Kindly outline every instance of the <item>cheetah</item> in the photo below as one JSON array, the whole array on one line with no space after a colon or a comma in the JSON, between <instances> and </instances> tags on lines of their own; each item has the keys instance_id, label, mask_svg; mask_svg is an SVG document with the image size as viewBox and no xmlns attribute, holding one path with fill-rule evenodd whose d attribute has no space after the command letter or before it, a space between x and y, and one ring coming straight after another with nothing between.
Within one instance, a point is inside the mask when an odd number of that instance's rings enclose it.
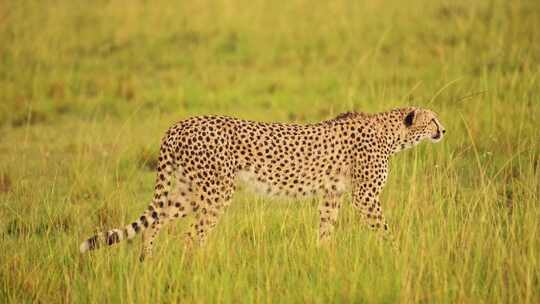
<instances>
[{"instance_id":1,"label":"cheetah","mask_svg":"<svg viewBox=\"0 0 540 304\"><path fill-rule=\"evenodd\" d=\"M140 259L151 256L154 240L161 229L175 219L192 215L196 218L185 236L186 243L202 245L220 217L230 204L238 181L242 180L257 190L271 196L286 196L296 198L314 196L321 197L319 207L319 242L325 242L332 236L344 193L351 192L353 206L371 229L388 236L389 229L383 214L379 196L387 180L389 159L393 154L416 145L426 139L436 143L442 139L445 130L435 113L429 110L415 107L408 107L375 114L352 112L341 114L332 119L307 125L257 122L221 116L192 117L177 123L168 129L161 142L153 199L148 207L137 220L122 228L114 229L94 235L80 245L81 253L132 238L138 233L143 232L143 248Z\"/></svg>"}]
</instances>

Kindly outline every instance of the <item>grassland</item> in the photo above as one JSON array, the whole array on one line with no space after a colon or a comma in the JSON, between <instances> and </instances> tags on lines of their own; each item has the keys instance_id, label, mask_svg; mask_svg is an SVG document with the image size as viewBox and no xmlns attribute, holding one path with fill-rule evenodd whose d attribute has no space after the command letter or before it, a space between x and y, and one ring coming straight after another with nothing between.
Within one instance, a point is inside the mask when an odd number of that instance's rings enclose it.
<instances>
[{"instance_id":1,"label":"grassland","mask_svg":"<svg viewBox=\"0 0 540 304\"><path fill-rule=\"evenodd\" d=\"M323 4L297 0L278 3L256 0L163 2L159 1L92 1L50 1L0 1L0 303L157 303L161 302L366 303L540 303L540 135L538 119L540 115L540 1L331 1ZM445 140L437 145L426 144L394 157L391 175L383 196L383 206L401 249L398 254L363 228L347 203L341 214L334 244L324 248L316 247L317 201L269 201L241 191L204 248L186 253L182 245L183 222L159 238L155 260L138 263L140 240L83 256L77 252L78 244L93 232L130 222L143 210L152 197L154 164L161 134L175 121L197 114L222 114L257 120L307 122L325 119L345 110L376 112L404 105L422 105L438 112L448 131Z\"/></svg>"}]
</instances>

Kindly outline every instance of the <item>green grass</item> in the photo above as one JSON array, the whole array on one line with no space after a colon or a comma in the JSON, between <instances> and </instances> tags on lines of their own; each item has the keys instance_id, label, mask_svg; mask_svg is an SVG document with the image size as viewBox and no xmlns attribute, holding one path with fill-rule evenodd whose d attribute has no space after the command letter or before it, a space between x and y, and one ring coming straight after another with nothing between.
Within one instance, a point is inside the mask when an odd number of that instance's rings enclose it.
<instances>
[{"instance_id":1,"label":"green grass","mask_svg":"<svg viewBox=\"0 0 540 304\"><path fill-rule=\"evenodd\" d=\"M0 1L0 303L44 302L101 303L159 302L372 303L540 303L540 135L538 119L540 115L540 5L538 1L332 1L327 3L292 1L276 4L266 1L186 1L179 3L152 1L97 1L92 8L83 1ZM441 144L425 144L397 155L381 201L401 250L398 254L363 227L347 203L341 212L335 242L326 248L316 247L317 201L270 201L241 191L203 249L186 253L182 247L184 221L158 237L155 259L139 264L140 239L81 257L77 245L94 232L128 223L142 212L152 197L154 174L151 170L163 132L175 121L197 114L222 114L255 120L307 122L326 119L346 110L377 112L404 105L420 105L437 111L448 132Z\"/></svg>"}]
</instances>

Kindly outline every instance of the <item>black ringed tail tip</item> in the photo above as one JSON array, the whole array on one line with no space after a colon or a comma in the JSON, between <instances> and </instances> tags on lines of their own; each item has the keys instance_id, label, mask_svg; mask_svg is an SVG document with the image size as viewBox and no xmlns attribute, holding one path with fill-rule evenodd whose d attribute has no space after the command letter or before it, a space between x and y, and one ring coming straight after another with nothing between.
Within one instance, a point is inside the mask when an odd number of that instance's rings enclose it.
<instances>
[{"instance_id":1,"label":"black ringed tail tip","mask_svg":"<svg viewBox=\"0 0 540 304\"><path fill-rule=\"evenodd\" d=\"M99 233L91 237L82 243L79 248L80 252L82 253L100 248L101 246L106 245L110 246L120 242L126 239L130 239L140 232L144 230L150 226L159 219L159 214L154 211L150 213L146 212L136 221L128 225L121 229L113 229L108 231L104 233Z\"/></svg>"}]
</instances>

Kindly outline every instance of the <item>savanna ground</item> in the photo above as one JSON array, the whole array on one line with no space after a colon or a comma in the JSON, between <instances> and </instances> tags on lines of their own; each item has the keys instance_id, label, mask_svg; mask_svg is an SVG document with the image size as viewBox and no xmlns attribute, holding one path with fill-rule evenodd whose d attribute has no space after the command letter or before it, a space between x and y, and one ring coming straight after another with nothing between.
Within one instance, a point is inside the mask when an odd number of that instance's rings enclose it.
<instances>
[{"instance_id":1,"label":"savanna ground","mask_svg":"<svg viewBox=\"0 0 540 304\"><path fill-rule=\"evenodd\" d=\"M186 1L182 3L147 1L92 1L53 1L0 1L0 303L87 303L231 302L304 303L348 302L367 303L419 302L432 303L540 303L540 133L538 120L540 116L540 1L331 1L327 3L306 1ZM317 201L272 201L241 191L203 249L185 253L181 236L188 220L158 237L155 259L139 264L140 239L81 257L77 245L94 232L132 222L152 198L155 160L162 134L173 122L197 114L223 114L254 120L304 123L327 119L345 110L377 112L404 105L420 105L437 111L448 132L441 144L424 144L394 157L389 180L382 197L383 207L401 250L397 253L362 226L348 204L342 210L334 242L325 248L316 247Z\"/></svg>"}]
</instances>

